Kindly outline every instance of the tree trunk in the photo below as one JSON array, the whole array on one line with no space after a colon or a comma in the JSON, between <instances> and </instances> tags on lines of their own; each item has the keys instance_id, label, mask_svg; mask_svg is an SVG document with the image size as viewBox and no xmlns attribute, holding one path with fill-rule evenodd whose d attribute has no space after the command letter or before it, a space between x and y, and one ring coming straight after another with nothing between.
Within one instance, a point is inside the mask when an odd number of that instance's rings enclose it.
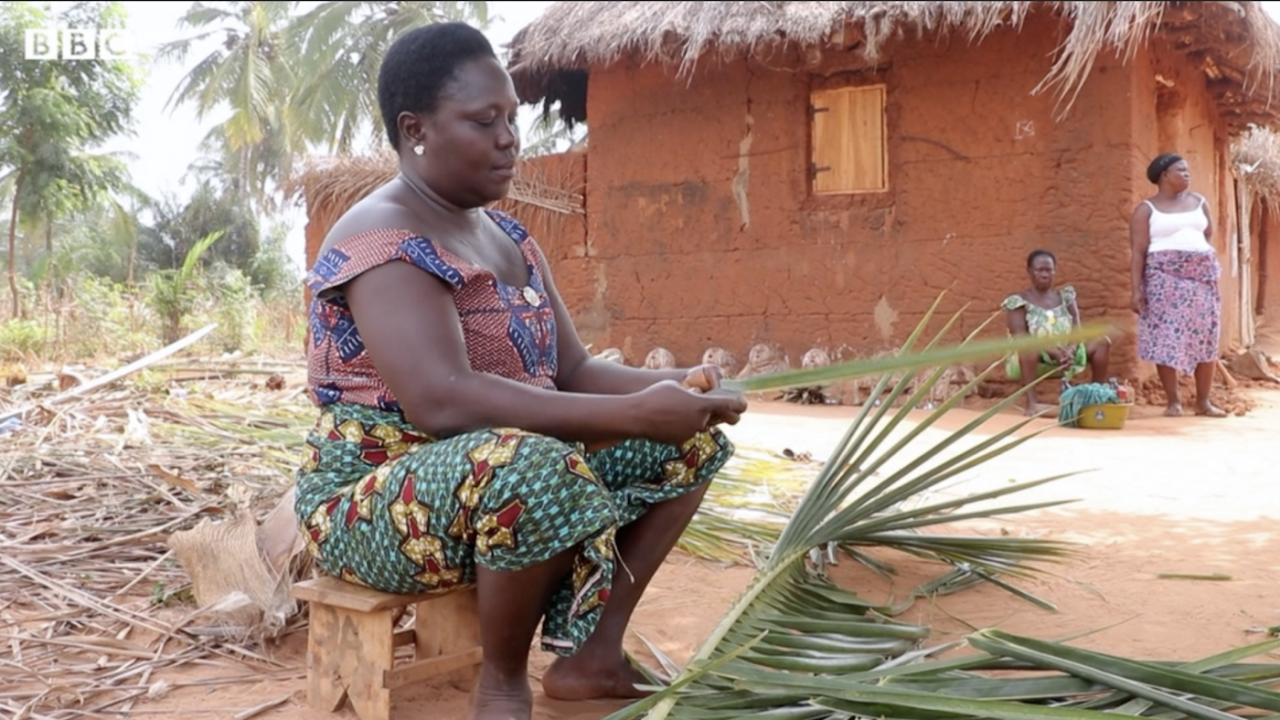
<instances>
[{"instance_id":1,"label":"tree trunk","mask_svg":"<svg viewBox=\"0 0 1280 720\"><path fill-rule=\"evenodd\" d=\"M19 172L15 184L10 219L8 239L8 281L11 292L11 319L19 319L21 315L21 304L16 275L16 238L19 198L26 169L25 165Z\"/></svg>"},{"instance_id":2,"label":"tree trunk","mask_svg":"<svg viewBox=\"0 0 1280 720\"><path fill-rule=\"evenodd\" d=\"M132 288L134 285L134 269L136 261L137 247L137 237L136 232L131 235L130 250L127 268L126 286Z\"/></svg>"},{"instance_id":3,"label":"tree trunk","mask_svg":"<svg viewBox=\"0 0 1280 720\"><path fill-rule=\"evenodd\" d=\"M254 197L257 193L250 187L250 170L249 166L250 160L250 147L247 143L240 149L241 159L241 191L250 197Z\"/></svg>"},{"instance_id":4,"label":"tree trunk","mask_svg":"<svg viewBox=\"0 0 1280 720\"><path fill-rule=\"evenodd\" d=\"M53 235L52 218L46 216L44 223L45 246L48 270L45 274L43 284L43 293L50 294L56 300L60 300L62 296L60 283L58 283L53 270L56 266L53 256Z\"/></svg>"}]
</instances>

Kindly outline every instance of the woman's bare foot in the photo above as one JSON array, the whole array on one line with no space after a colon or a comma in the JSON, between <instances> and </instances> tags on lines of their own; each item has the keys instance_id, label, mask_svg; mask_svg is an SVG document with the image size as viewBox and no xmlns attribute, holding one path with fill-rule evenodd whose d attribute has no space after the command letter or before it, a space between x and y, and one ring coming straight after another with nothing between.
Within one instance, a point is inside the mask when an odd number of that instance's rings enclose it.
<instances>
[{"instance_id":1,"label":"woman's bare foot","mask_svg":"<svg viewBox=\"0 0 1280 720\"><path fill-rule=\"evenodd\" d=\"M1176 403L1170 403L1163 414L1169 417L1178 417L1183 414L1181 403L1174 402Z\"/></svg>"},{"instance_id":2,"label":"woman's bare foot","mask_svg":"<svg viewBox=\"0 0 1280 720\"><path fill-rule=\"evenodd\" d=\"M611 662L600 662L595 658L585 657L584 652L574 656L557 658L542 677L542 685L547 697L559 700L580 700L614 698L640 698L650 695L651 691L638 689L636 685L647 685L651 682L622 656Z\"/></svg>"},{"instance_id":3,"label":"woman's bare foot","mask_svg":"<svg viewBox=\"0 0 1280 720\"><path fill-rule=\"evenodd\" d=\"M482 676L472 696L472 720L532 720L533 699L532 694L526 678L514 683L488 681Z\"/></svg>"},{"instance_id":4,"label":"woman's bare foot","mask_svg":"<svg viewBox=\"0 0 1280 720\"><path fill-rule=\"evenodd\" d=\"M1024 416L1028 417L1032 417L1038 414L1041 410L1038 406L1033 404L1027 406L1024 412Z\"/></svg>"},{"instance_id":5,"label":"woman's bare foot","mask_svg":"<svg viewBox=\"0 0 1280 720\"><path fill-rule=\"evenodd\" d=\"M1219 418L1226 417L1227 413L1209 402L1197 403L1196 416L1203 416Z\"/></svg>"}]
</instances>

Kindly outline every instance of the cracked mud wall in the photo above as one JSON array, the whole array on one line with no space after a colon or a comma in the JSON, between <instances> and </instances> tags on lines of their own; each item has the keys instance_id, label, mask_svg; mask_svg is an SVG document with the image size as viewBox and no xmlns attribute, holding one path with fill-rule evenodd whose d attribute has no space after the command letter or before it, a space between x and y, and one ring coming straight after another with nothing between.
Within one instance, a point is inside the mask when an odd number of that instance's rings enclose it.
<instances>
[{"instance_id":1,"label":"cracked mud wall","mask_svg":"<svg viewBox=\"0 0 1280 720\"><path fill-rule=\"evenodd\" d=\"M717 66L705 60L694 79L675 79L671 71L625 63L593 72L588 100L591 132L586 257L563 260L555 271L569 307L577 309L585 341L620 348L633 360L659 344L672 350L681 364L696 363L705 347L717 344L743 356L754 342L779 342L794 359L816 344L870 353L901 343L941 291L948 290L943 312L971 304L962 332L971 330L1009 294L1026 286L1024 263L1028 251L1043 246L1059 255L1059 282L1076 284L1086 319L1111 318L1131 328L1127 223L1135 204L1150 191L1142 172L1166 135L1191 161L1196 187L1214 205L1217 246L1226 248L1233 201L1225 165L1215 161L1215 146L1224 139L1199 75L1181 58L1157 64L1156 53L1144 52L1126 65L1103 54L1068 116L1057 123L1053 96L1028 94L1045 75L1058 38L1054 27L1032 17L1019 34L1000 30L975 47L959 37L938 42L906 40L889 49L892 64L873 69L842 53L806 54L812 70L796 70L807 58L781 56ZM813 87L886 82L889 191L875 194L815 197L808 190L809 139L808 94ZM1187 88L1178 122L1157 123L1155 69ZM1117 344L1115 373L1142 376L1131 335ZM1003 320L988 332L1003 333Z\"/></svg>"}]
</instances>

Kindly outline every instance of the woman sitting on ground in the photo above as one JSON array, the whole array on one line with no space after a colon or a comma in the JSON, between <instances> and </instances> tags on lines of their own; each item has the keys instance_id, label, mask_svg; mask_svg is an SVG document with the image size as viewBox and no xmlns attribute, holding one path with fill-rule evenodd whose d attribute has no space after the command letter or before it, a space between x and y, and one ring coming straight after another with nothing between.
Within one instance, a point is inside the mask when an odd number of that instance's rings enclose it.
<instances>
[{"instance_id":1,"label":"woman sitting on ground","mask_svg":"<svg viewBox=\"0 0 1280 720\"><path fill-rule=\"evenodd\" d=\"M648 371L593 359L580 341L540 248L517 221L484 207L508 195L519 150L515 117L518 101L510 78L482 33L460 22L420 27L397 38L380 67L377 95L390 144L399 154L400 174L351 208L330 231L307 281L312 291L309 392L321 412L297 481L296 514L312 555L327 574L394 593L444 592L473 584L477 590L483 660L472 712L475 719L529 720L533 708L526 670L530 643L541 621L543 649L560 654L541 680L547 696L560 699L638 696L643 678L624 660L622 637L639 597L697 509L709 482L734 451L715 425L736 422L747 406L740 395L718 390L718 369Z\"/></svg>"},{"instance_id":2,"label":"woman sitting on ground","mask_svg":"<svg viewBox=\"0 0 1280 720\"><path fill-rule=\"evenodd\" d=\"M1081 324L1075 289L1069 285L1055 290L1056 256L1047 250L1035 250L1027 257L1027 270L1032 287L1009 296L1003 303L1009 331L1015 335L1029 334L1040 337L1069 333ZM1069 380L1083 371L1087 363L1091 370L1093 382L1104 382L1108 368L1110 340L1102 339L1089 344L1066 345L1042 352L1027 352L1010 356L1006 363L1006 375L1012 380L1034 384L1042 376L1055 371L1060 372L1064 380ZM1026 415L1031 416L1039 412L1034 386L1027 392Z\"/></svg>"}]
</instances>

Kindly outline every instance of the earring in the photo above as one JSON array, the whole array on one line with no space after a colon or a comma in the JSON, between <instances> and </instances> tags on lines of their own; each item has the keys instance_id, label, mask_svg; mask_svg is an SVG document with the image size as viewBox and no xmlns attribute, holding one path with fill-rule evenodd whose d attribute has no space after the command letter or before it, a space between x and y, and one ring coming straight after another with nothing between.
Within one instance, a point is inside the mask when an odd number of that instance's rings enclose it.
<instances>
[{"instance_id":1,"label":"earring","mask_svg":"<svg viewBox=\"0 0 1280 720\"><path fill-rule=\"evenodd\" d=\"M420 143L412 147L415 154L420 156L424 154L424 146Z\"/></svg>"}]
</instances>

